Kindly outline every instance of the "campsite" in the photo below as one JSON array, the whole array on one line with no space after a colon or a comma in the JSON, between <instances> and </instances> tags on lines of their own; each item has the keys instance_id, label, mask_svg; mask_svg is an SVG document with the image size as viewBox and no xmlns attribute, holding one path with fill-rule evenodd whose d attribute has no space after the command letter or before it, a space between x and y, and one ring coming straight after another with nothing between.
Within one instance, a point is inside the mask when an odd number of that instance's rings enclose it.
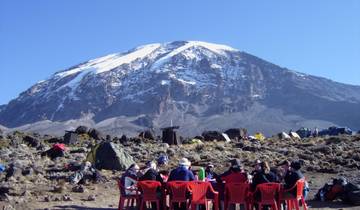
<instances>
[{"instance_id":1,"label":"campsite","mask_svg":"<svg viewBox=\"0 0 360 210\"><path fill-rule=\"evenodd\" d=\"M16 132L3 135L1 139L2 144L1 151L2 162L6 168L13 167L12 175L5 171L1 173L1 205L5 207L10 205L18 209L22 208L41 209L51 207L51 209L63 208L74 209L80 208L97 209L105 208L112 209L117 209L119 194L116 182L126 168L135 162L142 166L149 160L154 160L165 153L169 158L169 163L161 170L175 168L180 157L188 157L194 167L200 166L204 167L209 163L213 164L216 170L220 172L226 169L228 160L234 158L239 158L247 170L251 171L253 162L258 159L267 161L274 166L287 159L297 159L303 161L302 169L309 183L310 193L307 202L311 209L321 208L322 209L337 207L344 209L355 209L359 208L339 201L313 201L316 193L325 183L330 182L333 178L344 177L350 182L360 184L358 173L360 166L359 150L360 146L360 136L343 134L332 136L311 137L307 138L289 137L283 133L266 138L242 138L239 131L237 135L228 134L233 138L225 137L219 132L203 132L200 137L185 139L181 142L174 137L175 129L171 137L172 145L164 142L169 141L167 131L160 139L152 139L142 138L143 134L139 132L139 137L103 137L98 140L90 136L88 132L81 132L77 129L72 132L78 136L68 143L68 132L62 137ZM78 173L83 170L81 165L86 161L91 162L99 172L96 182L89 180L79 184L79 179L86 177L86 173ZM59 144L65 145L64 154L54 158L39 155ZM37 140L36 146L29 141L30 137ZM17 154L13 152L16 148Z\"/></svg>"}]
</instances>

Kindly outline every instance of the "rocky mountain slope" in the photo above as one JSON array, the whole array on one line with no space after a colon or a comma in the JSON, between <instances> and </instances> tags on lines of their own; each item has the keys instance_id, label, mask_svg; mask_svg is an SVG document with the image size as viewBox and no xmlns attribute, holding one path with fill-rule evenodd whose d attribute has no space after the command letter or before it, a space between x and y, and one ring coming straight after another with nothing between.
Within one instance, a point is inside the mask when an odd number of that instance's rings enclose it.
<instances>
[{"instance_id":1,"label":"rocky mountain slope","mask_svg":"<svg viewBox=\"0 0 360 210\"><path fill-rule=\"evenodd\" d=\"M268 133L304 126L312 126L324 127L335 124L348 126L354 129L360 129L360 86L346 85L322 78L304 74L283 68L246 53L227 46L197 41L179 41L170 43L145 45L123 53L117 53L91 60L52 75L49 79L39 82L21 94L0 110L0 124L10 127L34 128L33 123L41 124L41 130L59 130L59 125L64 128L80 119L87 124L115 134L124 133L132 134L142 129L151 127L156 129L173 124L182 126L180 132L184 135L197 135L199 130L228 128L233 127L246 127L252 132L258 130Z\"/></svg>"}]
</instances>

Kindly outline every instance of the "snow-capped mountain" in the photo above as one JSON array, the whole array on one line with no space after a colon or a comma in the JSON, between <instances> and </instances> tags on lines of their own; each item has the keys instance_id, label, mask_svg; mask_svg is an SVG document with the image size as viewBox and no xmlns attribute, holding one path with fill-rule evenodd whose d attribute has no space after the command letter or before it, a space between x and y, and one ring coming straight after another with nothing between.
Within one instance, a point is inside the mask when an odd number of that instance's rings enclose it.
<instances>
[{"instance_id":1,"label":"snow-capped mountain","mask_svg":"<svg viewBox=\"0 0 360 210\"><path fill-rule=\"evenodd\" d=\"M110 128L114 131L120 128L124 130L131 125L139 129L147 127L160 127L172 124L179 124L187 134L201 133L201 129L219 129L233 127L247 127L251 130L261 130L268 133L291 128L296 128L302 125L312 126L338 124L360 129L360 87L343 84L289 70L270 63L251 55L228 46L197 41L177 41L169 43L144 45L123 53L117 53L94 59L56 73L46 80L38 82L0 110L0 123L8 127L14 127L45 120L62 122L75 119L89 118L97 127Z\"/></svg>"}]
</instances>

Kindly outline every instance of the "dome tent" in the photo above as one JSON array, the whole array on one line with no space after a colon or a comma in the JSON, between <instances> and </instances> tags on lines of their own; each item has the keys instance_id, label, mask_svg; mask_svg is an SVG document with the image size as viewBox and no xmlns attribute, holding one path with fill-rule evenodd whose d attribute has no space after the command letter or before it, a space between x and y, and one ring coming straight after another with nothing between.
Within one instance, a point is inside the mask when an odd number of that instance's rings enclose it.
<instances>
[{"instance_id":1,"label":"dome tent","mask_svg":"<svg viewBox=\"0 0 360 210\"><path fill-rule=\"evenodd\" d=\"M92 149L88 154L86 160L92 163L97 169L116 170L126 170L130 165L134 163L133 157L126 152L120 145L115 144L111 142L103 142L99 144L98 144L94 147Z\"/></svg>"}]
</instances>

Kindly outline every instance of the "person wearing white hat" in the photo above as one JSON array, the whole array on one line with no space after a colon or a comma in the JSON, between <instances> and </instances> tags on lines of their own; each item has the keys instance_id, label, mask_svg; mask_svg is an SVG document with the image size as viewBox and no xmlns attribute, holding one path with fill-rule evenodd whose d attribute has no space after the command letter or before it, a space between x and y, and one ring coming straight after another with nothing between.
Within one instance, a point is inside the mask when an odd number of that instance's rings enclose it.
<instances>
[{"instance_id":1,"label":"person wearing white hat","mask_svg":"<svg viewBox=\"0 0 360 210\"><path fill-rule=\"evenodd\" d=\"M171 171L168 181L191 181L195 180L195 177L193 173L189 168L191 166L191 162L186 158L182 158L179 162L179 166Z\"/></svg>"}]
</instances>

